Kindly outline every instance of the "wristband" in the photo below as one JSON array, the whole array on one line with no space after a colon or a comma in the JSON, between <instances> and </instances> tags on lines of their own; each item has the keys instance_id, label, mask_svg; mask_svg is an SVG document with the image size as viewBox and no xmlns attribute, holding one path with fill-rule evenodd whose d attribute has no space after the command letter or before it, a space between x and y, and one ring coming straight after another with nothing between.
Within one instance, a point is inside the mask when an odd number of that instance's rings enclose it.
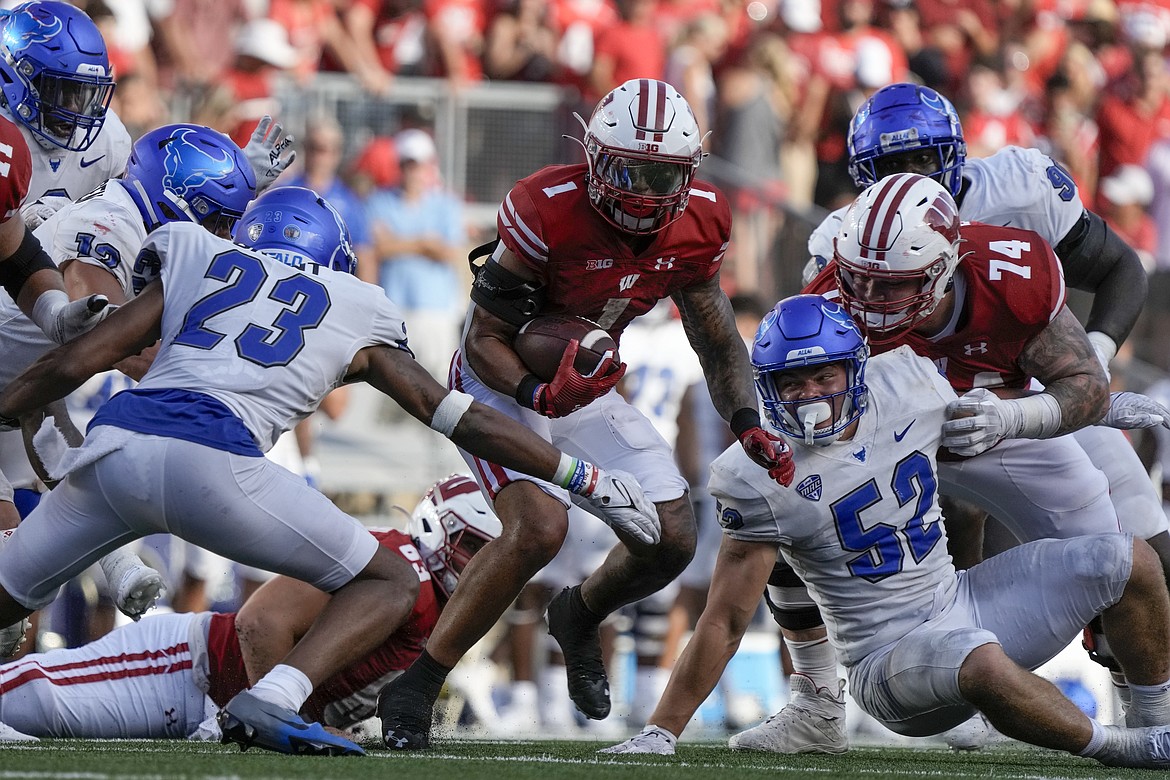
<instances>
[{"instance_id":1,"label":"wristband","mask_svg":"<svg viewBox=\"0 0 1170 780\"><path fill-rule=\"evenodd\" d=\"M733 415L729 424L732 431L737 439L741 438L745 432L752 428L762 427L761 420L758 409L745 407L736 411Z\"/></svg>"},{"instance_id":2,"label":"wristband","mask_svg":"<svg viewBox=\"0 0 1170 780\"><path fill-rule=\"evenodd\" d=\"M579 495L588 496L592 491L600 475L596 465L563 453L552 481L572 493Z\"/></svg>"},{"instance_id":3,"label":"wristband","mask_svg":"<svg viewBox=\"0 0 1170 780\"><path fill-rule=\"evenodd\" d=\"M451 390L442 400L433 414L430 424L431 428L449 438L452 434L461 418L471 405L473 400L471 395L459 391Z\"/></svg>"},{"instance_id":4,"label":"wristband","mask_svg":"<svg viewBox=\"0 0 1170 780\"><path fill-rule=\"evenodd\" d=\"M529 373L521 379L514 397L517 402L522 406L529 409L535 409L535 402L536 392L543 383L536 375Z\"/></svg>"},{"instance_id":5,"label":"wristband","mask_svg":"<svg viewBox=\"0 0 1170 780\"><path fill-rule=\"evenodd\" d=\"M1010 438L1027 438L1040 439L1052 437L1061 428L1062 414L1058 400L1050 394L1044 392L1021 398L1002 401L1004 405L1015 407L1019 412L1019 419L1016 430L1008 432Z\"/></svg>"}]
</instances>

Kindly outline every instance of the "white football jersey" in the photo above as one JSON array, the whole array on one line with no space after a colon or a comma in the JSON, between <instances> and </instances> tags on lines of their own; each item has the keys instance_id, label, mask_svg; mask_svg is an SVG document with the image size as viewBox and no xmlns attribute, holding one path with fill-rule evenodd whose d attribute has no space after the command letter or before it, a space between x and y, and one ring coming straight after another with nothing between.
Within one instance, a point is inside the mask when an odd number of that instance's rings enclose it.
<instances>
[{"instance_id":1,"label":"white football jersey","mask_svg":"<svg viewBox=\"0 0 1170 780\"><path fill-rule=\"evenodd\" d=\"M673 449L678 437L678 419L685 393L690 386L704 378L701 366L687 338L680 320L672 318L648 322L646 317L634 319L623 333L619 353L621 360L628 365L623 380L623 393L632 405L644 414Z\"/></svg>"},{"instance_id":2,"label":"white football jersey","mask_svg":"<svg viewBox=\"0 0 1170 780\"><path fill-rule=\"evenodd\" d=\"M718 502L718 517L725 534L740 540L780 543L781 552L808 587L822 613L832 641L843 663L849 666L932 616L939 605L949 603L957 582L942 523L937 494L936 452L940 444L946 404L957 396L931 361L914 354L907 346L869 359L865 377L870 399L853 439L815 447L792 439L797 471L788 489L767 478L737 443L730 447L712 464L709 490Z\"/></svg>"},{"instance_id":3,"label":"white football jersey","mask_svg":"<svg viewBox=\"0 0 1170 780\"><path fill-rule=\"evenodd\" d=\"M1075 184L1069 174L1051 158L1036 149L1008 146L986 158L968 158L962 171L966 184L959 207L961 220L1027 229L1036 232L1054 247L1064 238L1080 218L1085 208ZM809 240L808 248L811 256L832 259L834 241L849 207L842 207L829 215L814 231Z\"/></svg>"},{"instance_id":4,"label":"white football jersey","mask_svg":"<svg viewBox=\"0 0 1170 780\"><path fill-rule=\"evenodd\" d=\"M157 269L135 266L137 255L148 234L141 213L120 180L115 179L105 183L80 199L65 206L37 228L33 233L58 266L74 259L106 270L115 276L128 299L133 298L157 275Z\"/></svg>"},{"instance_id":5,"label":"white football jersey","mask_svg":"<svg viewBox=\"0 0 1170 780\"><path fill-rule=\"evenodd\" d=\"M101 130L93 144L84 152L69 151L58 147L46 149L38 138L20 122L13 120L22 132L32 156L32 174L26 204L44 197L64 197L74 201L90 192L109 179L120 176L125 170L132 146L130 135L120 119L113 110L108 110ZM0 109L0 114L12 120L9 109L4 107Z\"/></svg>"},{"instance_id":6,"label":"white football jersey","mask_svg":"<svg viewBox=\"0 0 1170 780\"><path fill-rule=\"evenodd\" d=\"M152 232L142 250L158 254L165 298L160 352L136 390L183 390L212 396L242 421L260 449L267 452L280 434L314 411L327 393L342 384L353 356L364 347L383 344L406 350L406 330L398 308L381 289L348 274L313 265L303 271L218 238L194 223L170 223Z\"/></svg>"}]
</instances>

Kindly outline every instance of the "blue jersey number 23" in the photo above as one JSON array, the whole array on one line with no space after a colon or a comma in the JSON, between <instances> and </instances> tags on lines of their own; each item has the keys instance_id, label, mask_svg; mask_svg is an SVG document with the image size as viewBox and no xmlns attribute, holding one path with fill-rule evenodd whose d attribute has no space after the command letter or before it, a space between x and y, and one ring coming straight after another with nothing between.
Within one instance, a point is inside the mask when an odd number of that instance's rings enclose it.
<instances>
[{"instance_id":1,"label":"blue jersey number 23","mask_svg":"<svg viewBox=\"0 0 1170 780\"><path fill-rule=\"evenodd\" d=\"M887 523L878 523L868 528L863 527L861 516L863 511L881 502L882 496L874 480L870 480L833 503L831 507L842 548L860 554L848 563L851 574L875 583L903 569L905 553L902 542L903 537L916 564L924 560L941 538L942 532L939 521L923 526L923 519L934 503L937 483L929 458L921 452L914 452L895 466L890 486L901 507L916 499L914 514L902 529Z\"/></svg>"},{"instance_id":2,"label":"blue jersey number 23","mask_svg":"<svg viewBox=\"0 0 1170 780\"><path fill-rule=\"evenodd\" d=\"M275 284L267 297L286 306L268 327L250 322L235 339L236 351L240 357L265 367L284 366L293 360L305 345L305 331L318 327L331 307L331 302L326 286L302 273L282 279ZM254 300L269 277L260 259L242 252L233 250L216 255L204 276L230 283L198 300L188 312L174 343L201 349L211 349L228 335L212 329L205 324L213 317Z\"/></svg>"}]
</instances>

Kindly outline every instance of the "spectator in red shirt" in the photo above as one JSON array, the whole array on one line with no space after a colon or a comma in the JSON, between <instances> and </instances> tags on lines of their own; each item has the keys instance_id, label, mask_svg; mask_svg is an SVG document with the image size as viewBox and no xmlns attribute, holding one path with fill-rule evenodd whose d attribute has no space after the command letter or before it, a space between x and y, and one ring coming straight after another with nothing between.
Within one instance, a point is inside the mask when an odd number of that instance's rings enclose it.
<instances>
[{"instance_id":1,"label":"spectator in red shirt","mask_svg":"<svg viewBox=\"0 0 1170 780\"><path fill-rule=\"evenodd\" d=\"M1154 254L1157 248L1158 236L1156 223L1146 210L1154 197L1154 185L1151 176L1142 166L1127 164L1118 167L1112 175L1101 180L1098 205L1097 209L1108 223L1138 254L1147 270L1152 271L1154 267Z\"/></svg>"},{"instance_id":2,"label":"spectator in red shirt","mask_svg":"<svg viewBox=\"0 0 1170 780\"><path fill-rule=\"evenodd\" d=\"M1097 113L1097 122L1100 129L1100 149L1099 168L1101 176L1107 176L1120 166L1126 164L1140 164L1144 161L1153 142L1158 139L1170 137L1170 78L1161 49L1143 48L1135 52L1134 67L1128 76L1105 93Z\"/></svg>"},{"instance_id":3,"label":"spectator in red shirt","mask_svg":"<svg viewBox=\"0 0 1170 780\"><path fill-rule=\"evenodd\" d=\"M594 60L589 81L590 95L588 99L594 101L630 79L644 78L661 79L665 72L667 48L655 21L655 0L618 0L617 5L621 18L618 23L598 32L595 44Z\"/></svg>"},{"instance_id":4,"label":"spectator in red shirt","mask_svg":"<svg viewBox=\"0 0 1170 780\"><path fill-rule=\"evenodd\" d=\"M279 105L275 97L275 80L278 74L296 66L298 59L297 52L290 44L284 27L273 19L255 19L243 26L236 39L236 54L233 64L224 75L223 82L230 89L235 102L234 125L228 134L241 148L247 144L258 121L264 116L279 116Z\"/></svg>"}]
</instances>

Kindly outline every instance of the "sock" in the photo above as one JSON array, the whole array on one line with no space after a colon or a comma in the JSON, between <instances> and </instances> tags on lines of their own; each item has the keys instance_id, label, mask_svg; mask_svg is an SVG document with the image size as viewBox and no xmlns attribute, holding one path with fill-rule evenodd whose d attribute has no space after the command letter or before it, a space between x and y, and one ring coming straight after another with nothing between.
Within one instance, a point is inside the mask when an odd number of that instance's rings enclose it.
<instances>
[{"instance_id":1,"label":"sock","mask_svg":"<svg viewBox=\"0 0 1170 780\"><path fill-rule=\"evenodd\" d=\"M1141 685L1129 684L1130 702L1126 709L1126 727L1160 726L1170 724L1170 681L1159 685Z\"/></svg>"},{"instance_id":2,"label":"sock","mask_svg":"<svg viewBox=\"0 0 1170 780\"><path fill-rule=\"evenodd\" d=\"M139 566L144 567L146 566L138 556L125 547L121 547L111 552L99 560L99 564L105 574L111 597L116 597L120 581L127 571Z\"/></svg>"},{"instance_id":3,"label":"sock","mask_svg":"<svg viewBox=\"0 0 1170 780\"><path fill-rule=\"evenodd\" d=\"M294 667L284 664L278 664L251 688L251 693L261 700L298 712L312 692L313 686L305 674Z\"/></svg>"},{"instance_id":4,"label":"sock","mask_svg":"<svg viewBox=\"0 0 1170 780\"><path fill-rule=\"evenodd\" d=\"M511 699L510 709L516 712L533 713L538 711L538 690L535 682L527 680L518 680L512 682L510 687Z\"/></svg>"},{"instance_id":5,"label":"sock","mask_svg":"<svg viewBox=\"0 0 1170 780\"><path fill-rule=\"evenodd\" d=\"M1086 757L1093 757L1105 747L1108 741L1108 734L1095 719L1090 719L1092 730L1092 735L1088 744L1080 753L1079 755Z\"/></svg>"},{"instance_id":6,"label":"sock","mask_svg":"<svg viewBox=\"0 0 1170 780\"><path fill-rule=\"evenodd\" d=\"M794 670L810 678L817 688L827 688L835 697L839 691L839 679L836 654L827 637L804 642L798 642L785 638Z\"/></svg>"},{"instance_id":7,"label":"sock","mask_svg":"<svg viewBox=\"0 0 1170 780\"><path fill-rule=\"evenodd\" d=\"M599 615L592 611L585 603L581 594L581 586L579 585L570 589L569 602L569 608L572 615L578 620L582 622L589 622L599 625L605 619L606 615Z\"/></svg>"},{"instance_id":8,"label":"sock","mask_svg":"<svg viewBox=\"0 0 1170 780\"><path fill-rule=\"evenodd\" d=\"M575 727L574 707L568 693L566 668L562 665L550 664L542 671L539 689L540 701L539 706L542 722L545 726L564 729Z\"/></svg>"},{"instance_id":9,"label":"sock","mask_svg":"<svg viewBox=\"0 0 1170 780\"><path fill-rule=\"evenodd\" d=\"M444 683L452 668L439 663L424 649L416 660L399 678L401 685L413 687L423 692L433 701L437 699Z\"/></svg>"}]
</instances>

